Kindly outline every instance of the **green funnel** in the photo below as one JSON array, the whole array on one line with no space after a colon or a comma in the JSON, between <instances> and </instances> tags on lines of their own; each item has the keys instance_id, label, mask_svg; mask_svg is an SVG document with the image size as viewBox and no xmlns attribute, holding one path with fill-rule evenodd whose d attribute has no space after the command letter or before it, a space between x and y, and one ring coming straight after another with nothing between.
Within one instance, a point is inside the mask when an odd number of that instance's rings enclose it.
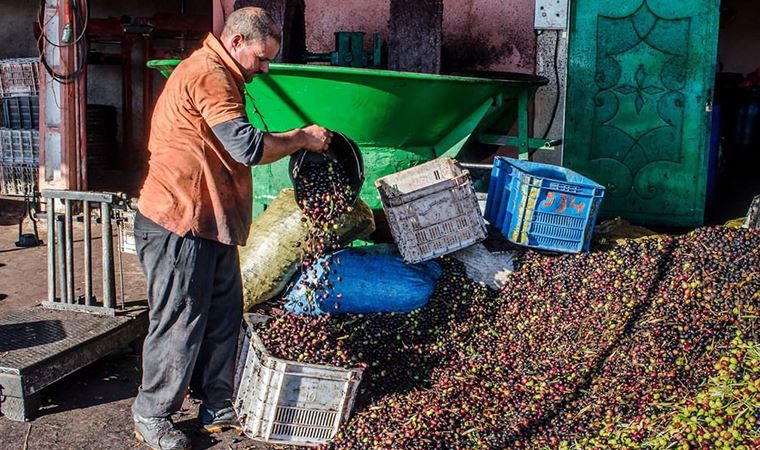
<instances>
[{"instance_id":1,"label":"green funnel","mask_svg":"<svg viewBox=\"0 0 760 450\"><path fill-rule=\"evenodd\" d=\"M271 64L268 74L259 75L246 86L246 105L248 116L254 126L271 131L284 131L314 123L343 133L357 143L364 156L366 180L360 196L373 208L381 207L375 184L376 179L444 155L456 157L465 146L477 142L478 134L493 128L506 134L517 118L519 98L523 95L523 102L546 82L545 78L521 74L491 73L489 78L437 75L313 65ZM290 187L286 161L253 168L255 215L273 199L282 188ZM179 61L151 61L149 65L167 75Z\"/></svg>"}]
</instances>

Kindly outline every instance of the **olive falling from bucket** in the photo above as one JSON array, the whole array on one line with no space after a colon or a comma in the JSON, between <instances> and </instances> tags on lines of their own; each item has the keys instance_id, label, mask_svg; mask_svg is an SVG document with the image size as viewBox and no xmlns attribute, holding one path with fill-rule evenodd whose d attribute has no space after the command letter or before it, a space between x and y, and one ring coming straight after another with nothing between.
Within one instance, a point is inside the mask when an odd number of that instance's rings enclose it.
<instances>
[{"instance_id":1,"label":"olive falling from bucket","mask_svg":"<svg viewBox=\"0 0 760 450\"><path fill-rule=\"evenodd\" d=\"M333 138L327 150L321 154L300 150L292 155L289 164L289 173L294 189L296 200L299 206L303 208L302 202L306 195L298 181L299 175L306 165L323 165L327 171L330 162L337 164L345 171L351 191L348 204L353 205L357 200L365 178L363 157L359 148L356 143L340 132L333 132Z\"/></svg>"},{"instance_id":2,"label":"olive falling from bucket","mask_svg":"<svg viewBox=\"0 0 760 450\"><path fill-rule=\"evenodd\" d=\"M336 289L326 276L318 276L318 265L326 275L337 270L324 257L340 248L338 231L341 227L346 213L350 213L357 199L364 180L363 161L357 146L343 134L336 132L328 149L323 154L301 151L291 158L289 171L295 194L296 201L303 213L302 221L307 225L308 231L303 241L299 243L301 250L301 273L309 276L298 282L306 291L306 297L310 307L315 308L320 300L325 298ZM335 293L336 297L340 299L341 294Z\"/></svg>"}]
</instances>

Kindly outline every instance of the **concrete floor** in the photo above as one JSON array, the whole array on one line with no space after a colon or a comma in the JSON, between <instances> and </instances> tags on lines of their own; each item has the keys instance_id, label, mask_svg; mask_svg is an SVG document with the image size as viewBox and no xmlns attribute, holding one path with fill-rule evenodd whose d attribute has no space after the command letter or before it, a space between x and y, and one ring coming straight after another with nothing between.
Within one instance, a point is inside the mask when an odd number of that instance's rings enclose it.
<instances>
[{"instance_id":1,"label":"concrete floor","mask_svg":"<svg viewBox=\"0 0 760 450\"><path fill-rule=\"evenodd\" d=\"M29 423L15 422L0 416L0 449L78 450L87 449L108 450L142 448L133 438L130 408L140 381L140 358L128 349L123 349L64 379L42 391L42 407L37 418ZM0 314L32 306L44 300L47 294L46 261L46 247L23 249L16 247L19 217L23 214L23 202L0 198ZM194 433L194 424L198 406L192 400L186 400L181 411L175 417L175 422L193 436L195 449L229 449L266 448L233 431L228 431L212 438ZM144 280L135 256L122 254L124 282L123 294L126 304L145 301ZM75 229L75 267L82 267L81 227ZM93 276L96 285L95 294L100 297L100 273L99 257L93 256ZM122 300L119 278L118 258L116 264L117 300ZM47 242L44 221L39 228L41 240ZM93 246L94 254L99 255L99 234L93 233L97 239ZM81 294L84 288L81 281L76 293ZM31 226L27 221L24 232L31 232Z\"/></svg>"}]
</instances>

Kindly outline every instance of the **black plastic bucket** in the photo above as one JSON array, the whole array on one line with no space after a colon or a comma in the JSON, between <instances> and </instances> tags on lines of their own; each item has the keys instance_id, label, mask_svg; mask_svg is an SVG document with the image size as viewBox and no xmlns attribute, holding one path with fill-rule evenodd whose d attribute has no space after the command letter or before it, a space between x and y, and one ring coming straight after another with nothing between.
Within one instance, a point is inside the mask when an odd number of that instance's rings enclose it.
<instances>
[{"instance_id":1,"label":"black plastic bucket","mask_svg":"<svg viewBox=\"0 0 760 450\"><path fill-rule=\"evenodd\" d=\"M301 208L301 201L303 197L303 193L299 191L298 185L296 181L302 166L305 162L322 163L326 165L330 160L335 161L341 165L345 170L349 178L352 192L349 200L352 205L356 202L365 179L364 164L360 149L356 143L340 132L333 131L333 137L329 148L322 154L313 153L302 149L292 155L289 164L289 172L291 183L293 184L297 203Z\"/></svg>"}]
</instances>

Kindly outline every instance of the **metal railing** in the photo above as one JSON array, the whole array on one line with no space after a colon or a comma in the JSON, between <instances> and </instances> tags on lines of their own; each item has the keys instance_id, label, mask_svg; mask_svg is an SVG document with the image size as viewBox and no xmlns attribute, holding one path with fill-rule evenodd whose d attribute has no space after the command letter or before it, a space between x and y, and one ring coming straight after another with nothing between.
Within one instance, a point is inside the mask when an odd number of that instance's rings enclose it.
<instances>
[{"instance_id":1,"label":"metal railing","mask_svg":"<svg viewBox=\"0 0 760 450\"><path fill-rule=\"evenodd\" d=\"M44 307L56 309L76 310L90 313L114 316L116 312L116 300L113 235L112 220L114 216L114 209L123 207L125 198L121 194L110 193L54 190L46 189L41 192L46 204L47 218L48 300L42 303ZM98 304L93 293L92 254L92 237L93 203L100 204L95 208L100 210L102 265L102 304ZM81 219L84 226L84 282L85 286L83 298L75 297L74 237L73 228L74 220ZM56 213L57 201L62 202L64 214ZM75 215L75 210L83 213Z\"/></svg>"}]
</instances>

